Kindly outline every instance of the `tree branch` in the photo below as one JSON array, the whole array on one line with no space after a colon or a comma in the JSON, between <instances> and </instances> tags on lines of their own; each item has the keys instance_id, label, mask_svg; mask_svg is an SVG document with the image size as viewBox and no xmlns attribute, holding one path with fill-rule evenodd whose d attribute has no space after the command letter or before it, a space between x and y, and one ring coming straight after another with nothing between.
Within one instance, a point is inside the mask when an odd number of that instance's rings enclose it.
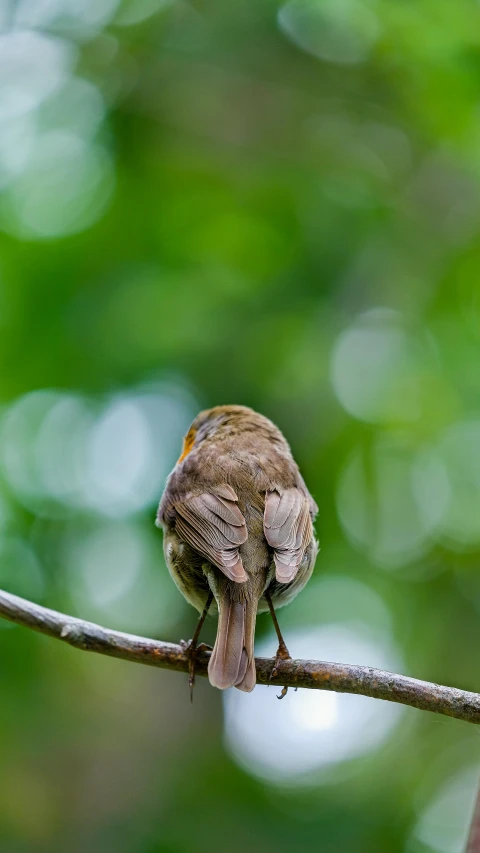
<instances>
[{"instance_id":1,"label":"tree branch","mask_svg":"<svg viewBox=\"0 0 480 853\"><path fill-rule=\"evenodd\" d=\"M474 723L480 723L480 694L439 685L364 666L304 660L281 661L277 673L272 677L274 659L256 658L257 683L325 690L362 695L395 702ZM150 639L107 629L98 625L45 608L6 592L0 590L0 617L63 641L77 648L125 660L182 672L188 672L189 661L180 645ZM209 652L198 652L196 667L196 674L206 676Z\"/></svg>"}]
</instances>

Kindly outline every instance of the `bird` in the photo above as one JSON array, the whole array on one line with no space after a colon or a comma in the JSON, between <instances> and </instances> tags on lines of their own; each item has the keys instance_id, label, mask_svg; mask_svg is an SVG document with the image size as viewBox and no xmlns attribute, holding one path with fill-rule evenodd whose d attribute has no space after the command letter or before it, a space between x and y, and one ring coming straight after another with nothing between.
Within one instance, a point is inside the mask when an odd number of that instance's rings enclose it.
<instances>
[{"instance_id":1,"label":"bird","mask_svg":"<svg viewBox=\"0 0 480 853\"><path fill-rule=\"evenodd\" d=\"M211 685L222 690L233 687L245 692L253 691L256 683L254 641L257 613L270 611L279 642L274 671L290 656L278 624L275 609L287 604L301 591L312 575L318 548L313 526L318 508L303 479L287 442L279 428L268 418L243 405L220 405L200 412L191 425L184 439L181 455L167 480L157 513L156 524L163 529L165 559L170 575L185 598L201 615L193 638L185 647L189 656L191 697L195 678L194 665L200 631L208 612L218 612L217 635L208 665L208 674Z\"/></svg>"}]
</instances>

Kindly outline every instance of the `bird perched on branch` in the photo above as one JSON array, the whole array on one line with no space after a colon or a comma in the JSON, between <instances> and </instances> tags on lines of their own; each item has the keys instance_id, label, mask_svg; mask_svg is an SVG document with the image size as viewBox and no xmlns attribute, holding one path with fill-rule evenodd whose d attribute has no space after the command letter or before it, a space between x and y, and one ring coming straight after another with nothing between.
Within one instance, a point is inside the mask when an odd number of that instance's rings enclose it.
<instances>
[{"instance_id":1,"label":"bird perched on branch","mask_svg":"<svg viewBox=\"0 0 480 853\"><path fill-rule=\"evenodd\" d=\"M270 610L279 640L276 664L290 657L280 632L274 609L290 602L308 581L312 573L318 548L314 535L313 522L318 509L305 484L285 439L279 429L265 417L244 406L224 405L201 412L193 422L184 440L181 456L169 477L158 509L157 524L163 527L165 557L172 578L187 600L202 614L193 639L188 646L191 689L194 681L194 663L200 629L209 609L218 610L217 636L208 667L210 684L222 689L233 686L248 692L255 687L254 635L257 612Z\"/></svg>"}]
</instances>

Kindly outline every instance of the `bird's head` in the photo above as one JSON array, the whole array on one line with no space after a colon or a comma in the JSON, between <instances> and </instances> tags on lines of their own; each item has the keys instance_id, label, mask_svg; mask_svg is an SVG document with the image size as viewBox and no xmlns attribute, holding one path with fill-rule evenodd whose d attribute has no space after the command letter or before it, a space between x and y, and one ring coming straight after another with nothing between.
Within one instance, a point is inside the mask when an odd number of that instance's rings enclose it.
<instances>
[{"instance_id":1,"label":"bird's head","mask_svg":"<svg viewBox=\"0 0 480 853\"><path fill-rule=\"evenodd\" d=\"M277 428L266 418L255 412L249 407L237 405L222 405L200 412L191 425L183 441L182 452L177 464L182 462L191 451L203 442L217 437L220 431L224 433L245 430L266 430L278 433Z\"/></svg>"}]
</instances>

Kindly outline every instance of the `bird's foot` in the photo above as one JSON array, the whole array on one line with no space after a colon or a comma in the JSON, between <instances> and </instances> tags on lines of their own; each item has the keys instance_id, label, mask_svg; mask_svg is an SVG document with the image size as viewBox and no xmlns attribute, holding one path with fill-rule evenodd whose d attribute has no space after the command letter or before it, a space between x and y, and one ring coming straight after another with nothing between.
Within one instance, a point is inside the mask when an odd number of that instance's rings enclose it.
<instances>
[{"instance_id":1,"label":"bird's foot","mask_svg":"<svg viewBox=\"0 0 480 853\"><path fill-rule=\"evenodd\" d=\"M182 650L186 655L194 654L199 651L212 651L213 647L207 644L203 643L193 646L193 640L186 641L182 639L180 643Z\"/></svg>"},{"instance_id":2,"label":"bird's foot","mask_svg":"<svg viewBox=\"0 0 480 853\"><path fill-rule=\"evenodd\" d=\"M283 640L279 645L275 658L275 662L270 675L270 680L277 675L279 667L283 661L287 661L292 659L287 647ZM284 686L281 691L281 693L276 697L279 699L283 699L287 694L288 690L288 686Z\"/></svg>"},{"instance_id":3,"label":"bird's foot","mask_svg":"<svg viewBox=\"0 0 480 853\"><path fill-rule=\"evenodd\" d=\"M186 641L182 639L180 641L180 645L185 655L187 656L189 664L189 678L190 700L193 705L193 693L195 682L195 673L196 657L198 652L207 651L211 651L212 647L204 643L202 643L197 645L193 639Z\"/></svg>"}]
</instances>

